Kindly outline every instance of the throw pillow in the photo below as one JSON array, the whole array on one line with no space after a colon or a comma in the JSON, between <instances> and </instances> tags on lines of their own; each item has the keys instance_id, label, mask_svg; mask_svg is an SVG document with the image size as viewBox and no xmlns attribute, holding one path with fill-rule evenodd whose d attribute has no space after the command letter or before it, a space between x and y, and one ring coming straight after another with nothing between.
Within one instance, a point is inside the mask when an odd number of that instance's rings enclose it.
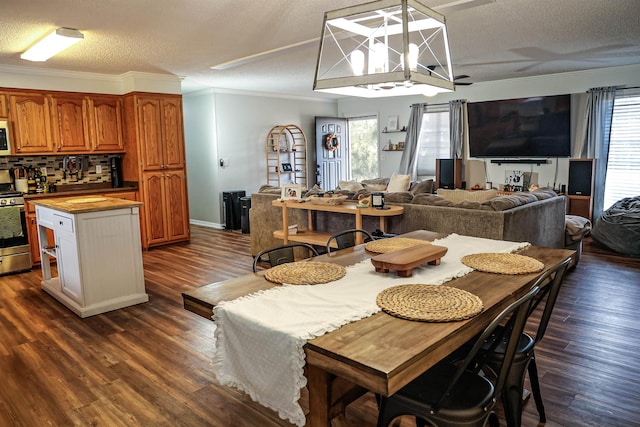
<instances>
[{"instance_id":1,"label":"throw pillow","mask_svg":"<svg viewBox=\"0 0 640 427\"><path fill-rule=\"evenodd\" d=\"M418 182L414 183L410 188L411 193L415 195L418 194L422 193L426 193L430 194L433 193L433 189L434 183L433 179L427 179L429 180L425 180Z\"/></svg>"},{"instance_id":2,"label":"throw pillow","mask_svg":"<svg viewBox=\"0 0 640 427\"><path fill-rule=\"evenodd\" d=\"M355 181L339 181L339 189L342 190L352 191L355 192L364 188L359 182Z\"/></svg>"},{"instance_id":3,"label":"throw pillow","mask_svg":"<svg viewBox=\"0 0 640 427\"><path fill-rule=\"evenodd\" d=\"M437 195L456 203L459 203L463 201L472 201L483 202L495 198L497 195L497 190L491 190L469 191L457 189L453 190L443 189L437 189Z\"/></svg>"},{"instance_id":4,"label":"throw pillow","mask_svg":"<svg viewBox=\"0 0 640 427\"><path fill-rule=\"evenodd\" d=\"M410 175L400 175L396 173L393 173L390 179L389 183L387 187L387 192L395 192L408 191L411 177Z\"/></svg>"},{"instance_id":5,"label":"throw pillow","mask_svg":"<svg viewBox=\"0 0 640 427\"><path fill-rule=\"evenodd\" d=\"M363 185L366 190L373 192L385 191L387 188L387 184L385 183L365 183L363 180Z\"/></svg>"}]
</instances>

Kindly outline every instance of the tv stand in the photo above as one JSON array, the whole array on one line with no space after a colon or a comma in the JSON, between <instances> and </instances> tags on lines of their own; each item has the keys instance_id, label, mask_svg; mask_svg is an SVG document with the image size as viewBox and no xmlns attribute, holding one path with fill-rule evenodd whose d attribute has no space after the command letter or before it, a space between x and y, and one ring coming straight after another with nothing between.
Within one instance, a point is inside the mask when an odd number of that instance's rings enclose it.
<instances>
[{"instance_id":1,"label":"tv stand","mask_svg":"<svg viewBox=\"0 0 640 427\"><path fill-rule=\"evenodd\" d=\"M500 165L504 163L505 164L535 164L539 166L542 164L547 164L549 160L545 159L492 159L491 162L492 163Z\"/></svg>"}]
</instances>

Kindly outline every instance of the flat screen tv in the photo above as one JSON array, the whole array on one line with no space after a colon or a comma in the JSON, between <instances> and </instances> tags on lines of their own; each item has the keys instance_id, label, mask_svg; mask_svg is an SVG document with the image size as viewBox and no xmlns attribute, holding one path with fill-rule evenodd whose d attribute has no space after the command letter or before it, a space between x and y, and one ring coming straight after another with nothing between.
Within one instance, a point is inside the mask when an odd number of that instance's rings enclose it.
<instances>
[{"instance_id":1,"label":"flat screen tv","mask_svg":"<svg viewBox=\"0 0 640 427\"><path fill-rule=\"evenodd\" d=\"M517 157L521 158L532 157L567 157L571 156L570 139L570 110L571 104L570 95L559 95L527 98L468 103L469 141L470 157Z\"/></svg>"}]
</instances>

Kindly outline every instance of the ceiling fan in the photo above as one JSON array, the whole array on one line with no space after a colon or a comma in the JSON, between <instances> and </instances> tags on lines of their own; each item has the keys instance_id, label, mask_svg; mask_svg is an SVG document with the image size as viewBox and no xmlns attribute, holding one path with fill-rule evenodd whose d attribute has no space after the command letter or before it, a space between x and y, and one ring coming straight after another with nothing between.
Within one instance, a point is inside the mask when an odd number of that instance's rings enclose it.
<instances>
[{"instance_id":1,"label":"ceiling fan","mask_svg":"<svg viewBox=\"0 0 640 427\"><path fill-rule=\"evenodd\" d=\"M256 61L269 56L278 54L289 49L302 47L316 43L320 40L319 36L311 39L306 40L280 47L234 59L209 67L214 70L224 70ZM497 0L456 0L449 3L434 7L432 9L442 14L446 14L487 4L493 3ZM462 85L468 85L472 83L456 83ZM457 76L460 78L468 78L467 77Z\"/></svg>"},{"instance_id":2,"label":"ceiling fan","mask_svg":"<svg viewBox=\"0 0 640 427\"><path fill-rule=\"evenodd\" d=\"M462 75L454 75L453 80L454 85L457 86L469 86L473 84L473 82L467 81L458 81L460 80L464 80L470 78L470 76L465 74L460 74ZM434 71L435 70L437 66L435 65L430 65L426 68L430 70L430 73Z\"/></svg>"}]
</instances>

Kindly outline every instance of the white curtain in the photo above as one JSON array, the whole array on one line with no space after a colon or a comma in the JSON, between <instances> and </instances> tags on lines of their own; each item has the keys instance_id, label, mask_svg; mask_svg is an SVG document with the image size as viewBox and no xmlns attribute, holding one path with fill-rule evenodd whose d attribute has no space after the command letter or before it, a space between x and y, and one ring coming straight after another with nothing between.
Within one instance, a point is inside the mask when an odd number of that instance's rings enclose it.
<instances>
[{"instance_id":1,"label":"white curtain","mask_svg":"<svg viewBox=\"0 0 640 427\"><path fill-rule=\"evenodd\" d=\"M466 124L466 100L455 100L449 102L450 124L450 142L451 146L450 151L450 157L453 159L462 158L463 149Z\"/></svg>"},{"instance_id":2,"label":"white curtain","mask_svg":"<svg viewBox=\"0 0 640 427\"><path fill-rule=\"evenodd\" d=\"M595 158L594 194L592 195L593 199L593 223L602 215L604 203L604 195L605 185L613 111L616 89L615 87L606 87L604 88L593 88L588 91L588 98L586 111L585 130L585 135L584 142L579 153L579 158Z\"/></svg>"},{"instance_id":3,"label":"white curtain","mask_svg":"<svg viewBox=\"0 0 640 427\"><path fill-rule=\"evenodd\" d=\"M418 104L413 104L411 107L410 117L408 123L404 150L401 159L399 169L399 173L412 176L411 177L412 182L417 180L417 164L420 132L422 121L423 113L427 103L420 103Z\"/></svg>"}]
</instances>

